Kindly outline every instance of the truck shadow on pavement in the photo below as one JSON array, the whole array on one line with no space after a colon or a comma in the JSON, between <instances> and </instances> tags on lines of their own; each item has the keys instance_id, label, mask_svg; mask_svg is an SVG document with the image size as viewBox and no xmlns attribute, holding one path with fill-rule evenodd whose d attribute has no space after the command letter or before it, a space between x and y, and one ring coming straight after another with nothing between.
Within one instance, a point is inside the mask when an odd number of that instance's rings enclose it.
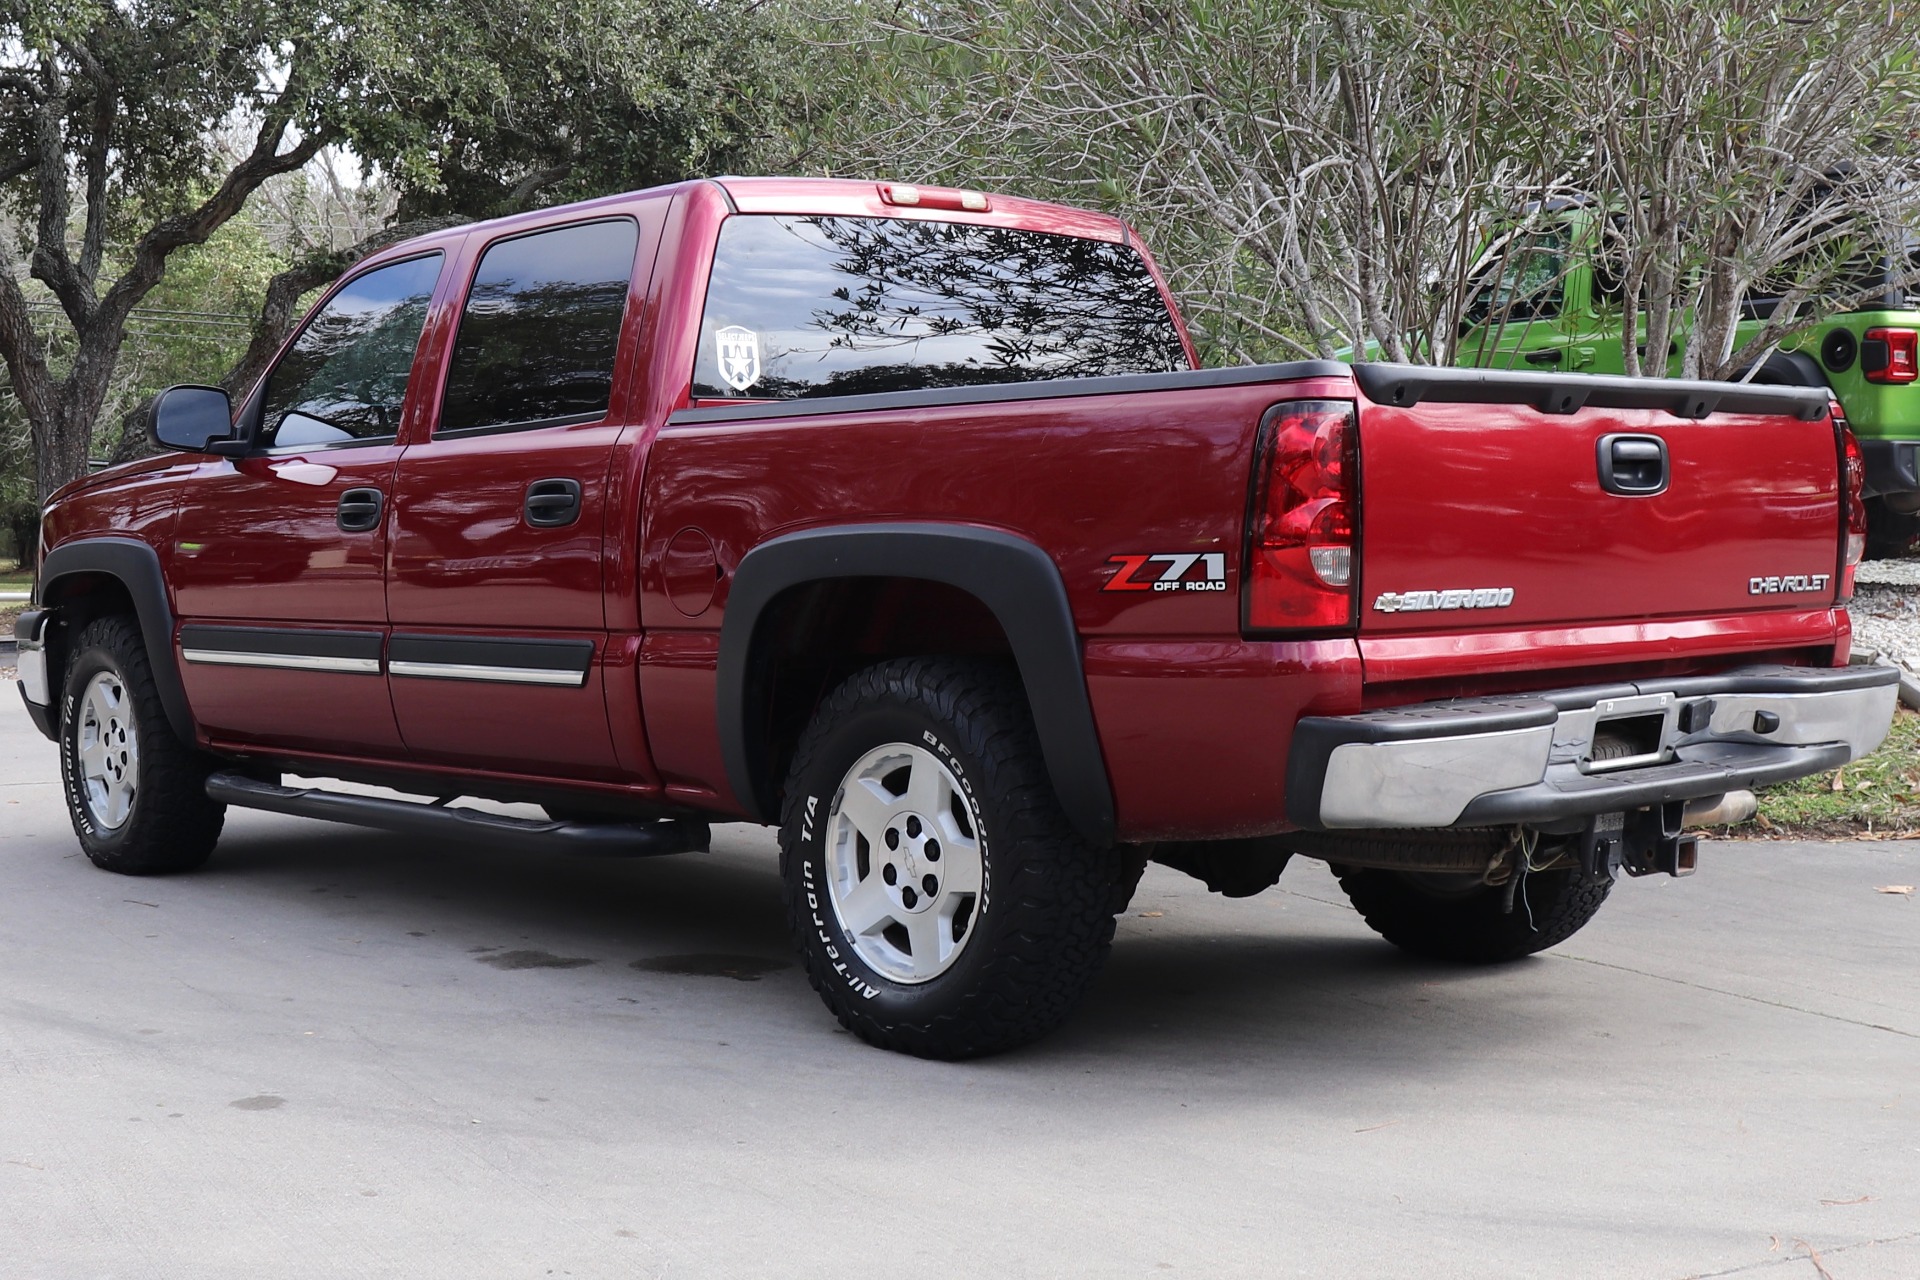
<instances>
[{"instance_id":1,"label":"truck shadow on pavement","mask_svg":"<svg viewBox=\"0 0 1920 1280\"><path fill-rule=\"evenodd\" d=\"M235 829L203 872L167 881L229 918L253 915L407 946L443 963L477 962L498 970L563 969L551 980L594 984L614 999L637 983L707 983L699 999L735 1038L789 1036L834 1027L805 984L788 942L772 834L724 840L713 854L627 861L550 858L467 849L339 827L277 824L277 831ZM1489 1053L1585 1046L1593 1024L1564 966L1543 958L1487 971L1414 962L1374 937L1343 907L1308 899L1305 911L1277 912L1266 899L1234 902L1211 897L1195 886L1192 893L1160 899L1173 919L1123 917L1109 966L1064 1029L1035 1046L966 1069L1006 1070L1173 1067L1247 1071L1252 1088L1277 1066L1321 1063L1361 1077L1403 1074L1409 1059L1454 1059L1461 1074L1485 1070Z\"/></svg>"}]
</instances>

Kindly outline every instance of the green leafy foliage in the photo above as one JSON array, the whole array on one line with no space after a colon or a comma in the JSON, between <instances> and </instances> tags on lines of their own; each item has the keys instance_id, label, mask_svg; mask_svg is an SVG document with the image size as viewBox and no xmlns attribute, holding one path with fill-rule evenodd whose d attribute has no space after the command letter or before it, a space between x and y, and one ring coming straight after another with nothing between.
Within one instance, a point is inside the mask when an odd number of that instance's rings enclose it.
<instances>
[{"instance_id":1,"label":"green leafy foliage","mask_svg":"<svg viewBox=\"0 0 1920 1280\"><path fill-rule=\"evenodd\" d=\"M1546 5L1515 0L1186 0L1036 0L1012 6L993 0L851 0L806 30L818 68L794 135L803 155L823 168L1020 191L1106 207L1132 220L1156 250L1210 360L1346 353L1451 363L1488 236L1540 225L1549 201L1578 197L1622 216L1616 245L1628 298L1649 316L1642 342L1680 341L1682 373L1731 375L1845 294L1845 266L1864 244L1903 246L1920 211L1910 146L1920 131L1920 88L1908 15L1862 0L1794 11L1766 0L1582 0ZM1743 299L1762 284L1785 302L1745 351L1733 347Z\"/></svg>"},{"instance_id":2,"label":"green leafy foliage","mask_svg":"<svg viewBox=\"0 0 1920 1280\"><path fill-rule=\"evenodd\" d=\"M725 168L773 135L769 120L799 68L779 54L776 11L746 0L554 0L534 7L500 0L302 0L90 0L78 3L25 0L0 12L0 350L16 406L27 422L36 502L81 472L90 453L135 443L117 409L189 364L199 381L246 380L293 321L295 300L376 242L300 244L298 236L234 233L216 242L265 184L295 176L326 148L353 158L361 181L395 191L392 213L402 225L490 217L548 202L616 192ZM260 317L245 333L227 326L240 313Z\"/></svg>"}]
</instances>

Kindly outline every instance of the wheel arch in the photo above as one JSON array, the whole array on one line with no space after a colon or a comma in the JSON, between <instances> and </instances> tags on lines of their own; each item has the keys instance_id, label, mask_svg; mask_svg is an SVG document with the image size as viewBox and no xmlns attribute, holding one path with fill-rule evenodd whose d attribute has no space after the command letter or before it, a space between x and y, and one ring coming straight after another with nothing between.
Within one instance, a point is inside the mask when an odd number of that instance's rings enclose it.
<instances>
[{"instance_id":1,"label":"wheel arch","mask_svg":"<svg viewBox=\"0 0 1920 1280\"><path fill-rule=\"evenodd\" d=\"M1830 381L1818 360L1808 353L1800 351L1775 351L1769 355L1753 374L1751 382L1761 385L1796 386L1830 388ZM1745 377L1747 372L1743 369L1737 377Z\"/></svg>"},{"instance_id":2,"label":"wheel arch","mask_svg":"<svg viewBox=\"0 0 1920 1280\"><path fill-rule=\"evenodd\" d=\"M1078 831L1098 848L1113 842L1115 823L1114 803L1082 667L1079 638L1063 581L1051 557L1035 544L1002 530L960 525L902 523L843 526L788 534L757 546L741 560L729 590L721 632L717 676L718 732L729 785L750 816L761 822L777 821L779 779L768 728L769 695L767 673L778 656L767 622L774 601L798 586L847 579L893 578L942 584L975 599L998 623L1019 673L1036 726L1045 763L1061 806Z\"/></svg>"},{"instance_id":3,"label":"wheel arch","mask_svg":"<svg viewBox=\"0 0 1920 1280\"><path fill-rule=\"evenodd\" d=\"M49 679L60 679L65 669L67 637L86 621L130 607L138 623L159 697L173 732L189 747L196 743L195 731L173 647L173 616L158 555L149 544L133 538L99 537L65 543L48 552L39 568L39 604L54 611L57 627L49 629ZM56 731L60 722L61 700L55 697L53 712Z\"/></svg>"}]
</instances>

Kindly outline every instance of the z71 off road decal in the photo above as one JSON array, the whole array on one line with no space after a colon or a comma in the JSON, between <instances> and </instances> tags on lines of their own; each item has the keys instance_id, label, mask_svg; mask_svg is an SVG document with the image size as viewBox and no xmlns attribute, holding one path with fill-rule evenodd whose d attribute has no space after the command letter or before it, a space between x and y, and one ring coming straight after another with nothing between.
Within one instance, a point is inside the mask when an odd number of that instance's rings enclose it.
<instances>
[{"instance_id":1,"label":"z71 off road decal","mask_svg":"<svg viewBox=\"0 0 1920 1280\"><path fill-rule=\"evenodd\" d=\"M1117 569L1102 590L1108 591L1205 592L1223 592L1227 589L1224 553L1181 553L1130 554L1111 556L1107 562ZM1191 576L1196 566L1204 570L1200 577Z\"/></svg>"}]
</instances>

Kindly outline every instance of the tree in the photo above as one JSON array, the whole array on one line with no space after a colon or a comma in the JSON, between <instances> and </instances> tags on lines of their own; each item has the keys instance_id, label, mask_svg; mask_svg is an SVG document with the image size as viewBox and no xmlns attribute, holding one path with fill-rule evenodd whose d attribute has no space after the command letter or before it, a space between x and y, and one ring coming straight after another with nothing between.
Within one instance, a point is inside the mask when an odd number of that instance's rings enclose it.
<instances>
[{"instance_id":1,"label":"tree","mask_svg":"<svg viewBox=\"0 0 1920 1280\"><path fill-rule=\"evenodd\" d=\"M0 358L31 429L37 502L82 472L135 314L184 250L207 243L270 181L299 172L327 148L338 145L401 192L397 221L350 246L313 245L270 282L247 349L222 380L236 391L255 378L294 322L298 301L358 256L419 229L585 193L647 185L710 163L755 134L752 118L770 98L763 81L779 69L758 6L687 0L566 0L534 10L502 0L457 0L427 7L398 0L27 0L0 15L0 201L19 218L24 235L0 246Z\"/></svg>"},{"instance_id":2,"label":"tree","mask_svg":"<svg viewBox=\"0 0 1920 1280\"><path fill-rule=\"evenodd\" d=\"M0 182L30 232L25 265L60 307L65 333L36 323L11 245L0 263L0 355L31 426L38 499L84 470L93 425L106 397L132 312L161 281L172 254L205 241L241 210L250 194L273 176L297 170L346 128L326 87L344 75L356 57L350 42L294 15L295 6L54 5L31 1L0 22ZM249 118L242 153L225 164L208 131L236 112Z\"/></svg>"},{"instance_id":3,"label":"tree","mask_svg":"<svg viewBox=\"0 0 1920 1280\"><path fill-rule=\"evenodd\" d=\"M1856 0L1791 13L1771 0L1575 0L1547 5L1509 0L1194 0L1190 3L942 0L907 6L851 0L851 14L815 27L820 92L797 130L806 154L823 167L1039 193L1110 208L1137 224L1158 253L1211 358L1243 361L1312 353L1451 363L1478 284L1504 265L1482 257L1489 242L1520 246L1571 199L1601 209L1609 234L1588 247L1619 259L1647 326L1630 326L1626 347L1684 336L1686 372L1721 377L1750 367L1783 337L1859 289L1858 258L1890 240L1901 260L1917 194L1909 156L1920 132L1912 46L1896 10ZM1749 296L1764 289L1783 298L1762 336L1735 352L1731 330Z\"/></svg>"},{"instance_id":4,"label":"tree","mask_svg":"<svg viewBox=\"0 0 1920 1280\"><path fill-rule=\"evenodd\" d=\"M1092 4L1090 0L1041 0L1013 7L982 0L950 0L874 16L870 36L835 25L814 34L840 74L801 129L800 143L830 168L885 171L961 185L1009 188L1110 208L1138 226L1156 250L1208 356L1234 362L1374 347L1395 359L1450 359L1489 211L1554 191L1566 167L1567 131L1524 99L1527 78L1511 59L1528 7L1508 0L1446 0L1413 8L1368 0Z\"/></svg>"},{"instance_id":5,"label":"tree","mask_svg":"<svg viewBox=\"0 0 1920 1280\"><path fill-rule=\"evenodd\" d=\"M1704 6L1688 0L1615 0L1544 7L1533 81L1589 143L1589 186L1605 219L1606 237L1593 245L1622 284L1623 354L1628 372L1663 373L1668 361L1642 355L1679 346L1682 376L1725 378L1756 369L1779 343L1822 317L1904 288L1914 275L1908 251L1920 212L1912 145L1920 135L1920 83L1906 14L1877 0L1841 0L1792 12L1772 0L1733 0ZM1757 335L1736 346L1736 327L1756 294L1770 299Z\"/></svg>"}]
</instances>

